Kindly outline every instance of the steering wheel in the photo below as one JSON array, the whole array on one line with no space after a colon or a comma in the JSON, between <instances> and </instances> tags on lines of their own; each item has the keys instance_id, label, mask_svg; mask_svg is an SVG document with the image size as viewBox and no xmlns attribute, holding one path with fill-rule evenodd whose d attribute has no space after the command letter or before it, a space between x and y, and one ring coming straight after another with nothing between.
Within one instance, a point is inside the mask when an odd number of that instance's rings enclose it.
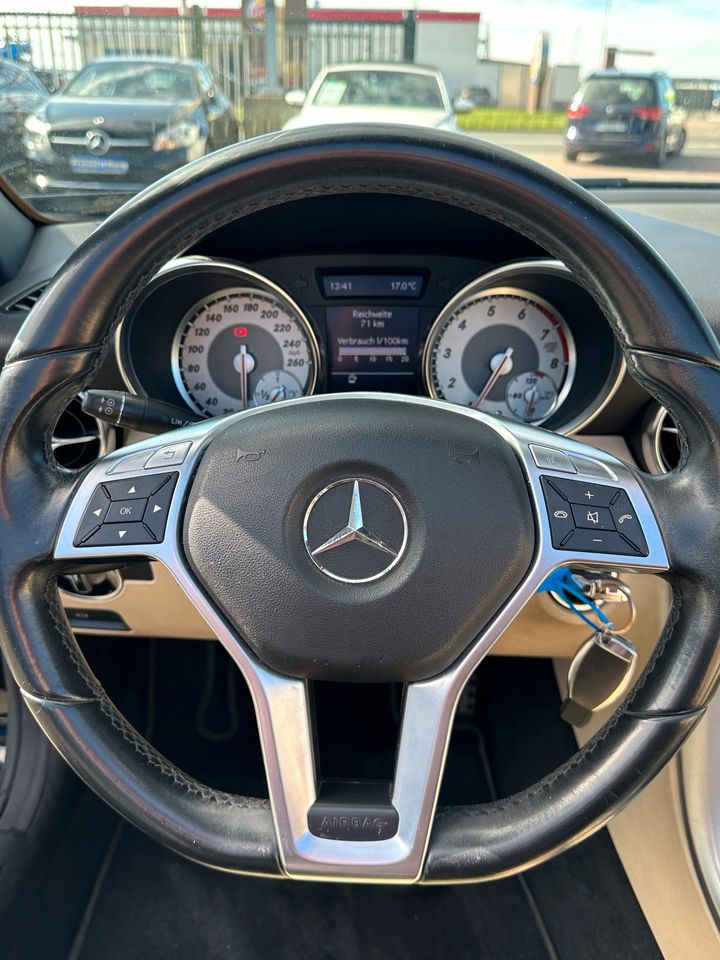
<instances>
[{"instance_id":1,"label":"steering wheel","mask_svg":"<svg viewBox=\"0 0 720 960\"><path fill-rule=\"evenodd\" d=\"M80 776L122 816L179 853L216 868L277 876L421 882L483 880L506 875L547 858L599 829L661 769L700 719L716 684L720 652L720 554L716 510L720 457L720 348L711 330L671 271L635 232L589 193L540 166L493 145L442 134L347 127L262 138L205 158L154 185L110 217L69 260L25 322L0 378L0 620L4 655L27 703L45 733ZM521 231L567 265L601 306L621 346L630 374L672 412L681 435L682 464L667 476L651 477L575 440L430 399L368 394L311 397L199 423L114 452L78 475L59 468L49 443L59 411L96 375L119 323L143 287L163 264L221 225L284 202L344 192L405 195L457 205ZM437 798L456 703L468 678L553 568L566 565L653 572L669 579L674 599L671 617L648 666L610 722L569 761L522 793L480 806L438 807ZM232 657L253 694L270 799L225 795L191 778L158 753L119 713L84 660L57 599L60 572L92 561L106 566L142 556L165 565ZM318 783L309 682L314 679L406 684L395 770L389 790ZM589 494L594 505L627 517L623 532L593 536L575 527L573 510ZM147 523L104 524L115 503L141 498Z\"/></svg>"}]
</instances>

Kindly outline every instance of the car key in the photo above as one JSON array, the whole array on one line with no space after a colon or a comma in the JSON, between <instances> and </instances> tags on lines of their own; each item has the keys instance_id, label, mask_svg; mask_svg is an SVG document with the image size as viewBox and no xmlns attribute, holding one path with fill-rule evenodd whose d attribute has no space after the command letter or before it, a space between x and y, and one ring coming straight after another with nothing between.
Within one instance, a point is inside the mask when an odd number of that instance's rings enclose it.
<instances>
[{"instance_id":1,"label":"car key","mask_svg":"<svg viewBox=\"0 0 720 960\"><path fill-rule=\"evenodd\" d=\"M617 695L628 683L634 671L637 658L636 648L628 639L613 632L610 625L606 625L591 636L576 653L569 668L567 681L568 693L561 707L561 717L573 726L583 726L588 722L593 712Z\"/></svg>"}]
</instances>

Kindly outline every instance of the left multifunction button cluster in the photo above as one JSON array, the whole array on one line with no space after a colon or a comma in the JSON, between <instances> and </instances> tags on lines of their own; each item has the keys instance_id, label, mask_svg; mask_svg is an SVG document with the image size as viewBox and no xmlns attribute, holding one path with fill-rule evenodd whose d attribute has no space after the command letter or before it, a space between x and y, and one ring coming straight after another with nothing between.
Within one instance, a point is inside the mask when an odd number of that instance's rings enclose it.
<instances>
[{"instance_id":1,"label":"left multifunction button cluster","mask_svg":"<svg viewBox=\"0 0 720 960\"><path fill-rule=\"evenodd\" d=\"M168 512L179 473L174 472L131 477L103 482L96 487L85 510L74 539L74 546L81 547L151 544L160 542L164 539Z\"/></svg>"}]
</instances>

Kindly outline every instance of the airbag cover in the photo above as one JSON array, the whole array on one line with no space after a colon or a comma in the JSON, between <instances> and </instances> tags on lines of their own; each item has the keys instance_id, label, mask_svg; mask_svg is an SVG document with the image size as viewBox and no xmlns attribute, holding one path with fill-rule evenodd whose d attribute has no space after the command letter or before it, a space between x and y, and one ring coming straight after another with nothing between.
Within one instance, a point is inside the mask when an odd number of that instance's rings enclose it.
<instances>
[{"instance_id":1,"label":"airbag cover","mask_svg":"<svg viewBox=\"0 0 720 960\"><path fill-rule=\"evenodd\" d=\"M191 487L184 519L184 549L192 570L257 656L274 671L305 678L352 681L410 681L428 678L450 665L493 617L522 580L534 553L534 523L524 476L511 446L485 423L444 406L391 397L327 396L255 410L237 419L210 443ZM362 530L382 547L353 536L312 558L311 551L352 524L356 497L362 498Z\"/></svg>"}]
</instances>

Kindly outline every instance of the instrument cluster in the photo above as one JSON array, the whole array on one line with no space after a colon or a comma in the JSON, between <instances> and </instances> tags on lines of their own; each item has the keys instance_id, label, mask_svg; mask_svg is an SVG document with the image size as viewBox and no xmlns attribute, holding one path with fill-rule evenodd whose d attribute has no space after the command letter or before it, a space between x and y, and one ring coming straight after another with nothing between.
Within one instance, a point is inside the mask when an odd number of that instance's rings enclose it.
<instances>
[{"instance_id":1,"label":"instrument cluster","mask_svg":"<svg viewBox=\"0 0 720 960\"><path fill-rule=\"evenodd\" d=\"M577 430L595 416L617 389L623 372L622 361L605 318L589 294L560 262L549 260L525 260L487 269L470 259L434 257L310 257L278 258L247 266L228 260L197 256L171 261L151 282L118 331L118 353L121 370L131 391L181 405L209 417L318 392L365 390L423 394L505 417L566 432Z\"/></svg>"}]
</instances>

